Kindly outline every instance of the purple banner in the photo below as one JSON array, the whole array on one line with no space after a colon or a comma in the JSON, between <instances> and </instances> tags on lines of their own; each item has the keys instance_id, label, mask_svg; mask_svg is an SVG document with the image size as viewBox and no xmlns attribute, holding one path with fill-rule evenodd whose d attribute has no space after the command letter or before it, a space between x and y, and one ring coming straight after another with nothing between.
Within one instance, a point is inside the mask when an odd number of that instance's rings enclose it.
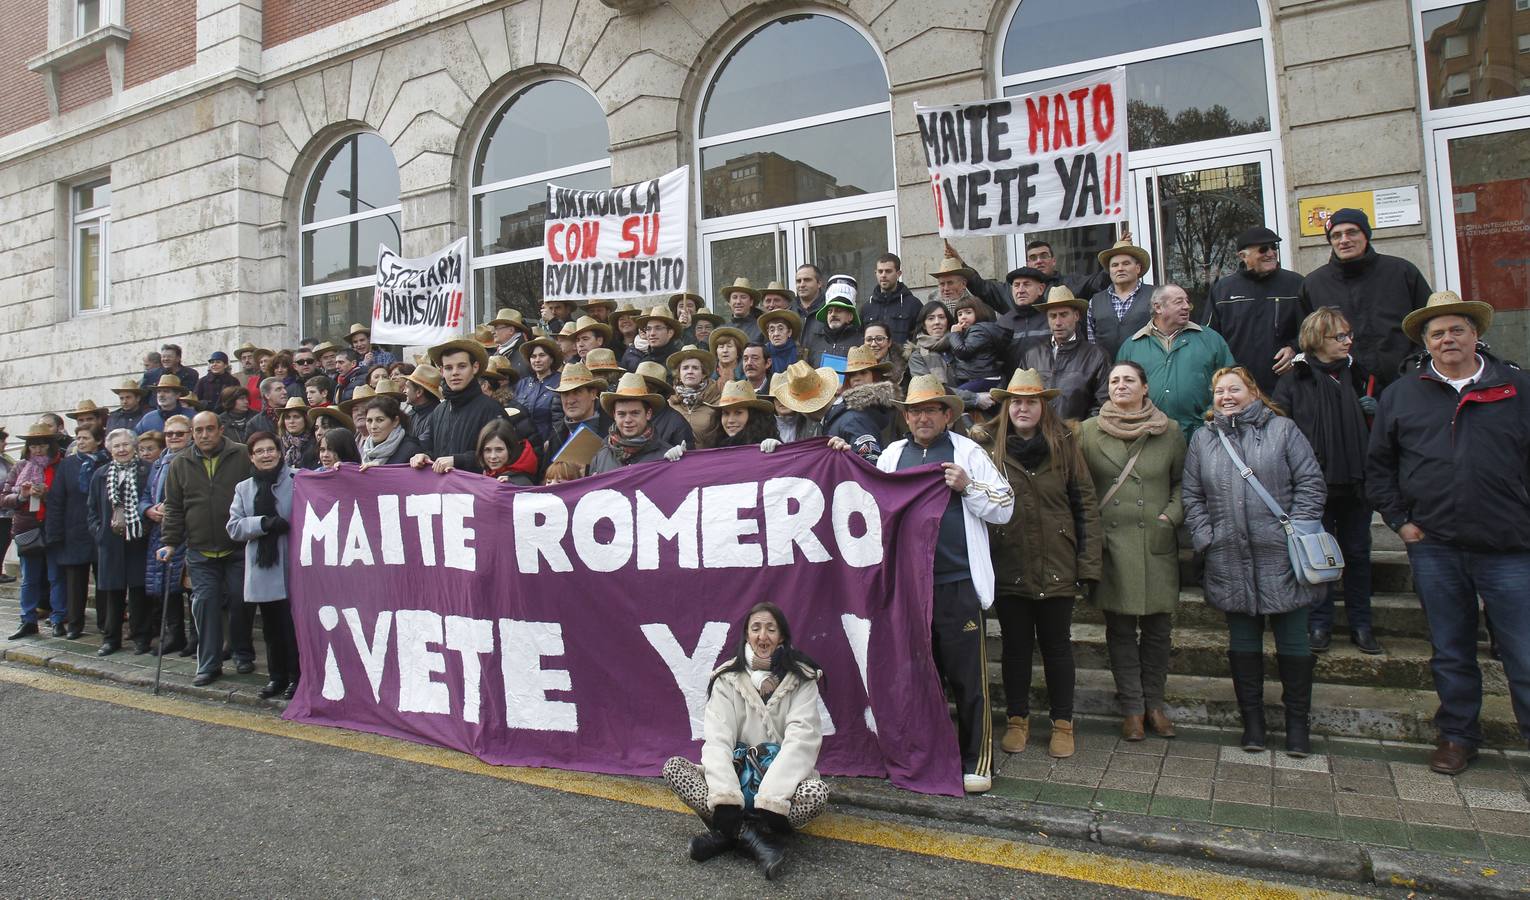
<instances>
[{"instance_id":1,"label":"purple banner","mask_svg":"<svg viewBox=\"0 0 1530 900\"><path fill-rule=\"evenodd\" d=\"M699 757L707 681L737 646L739 622L752 604L769 599L784 608L797 646L823 666L824 741L818 767L824 774L884 777L914 791L960 795L963 786L955 735L931 653L930 628L934 540L949 494L935 466L890 475L818 441L785 445L769 456L751 447L692 452L677 463L653 463L547 488L514 488L471 473L436 474L400 466L304 473L297 478L289 552L292 605L305 672L285 718L371 732L463 750L490 763L655 776L669 756Z\"/></svg>"}]
</instances>

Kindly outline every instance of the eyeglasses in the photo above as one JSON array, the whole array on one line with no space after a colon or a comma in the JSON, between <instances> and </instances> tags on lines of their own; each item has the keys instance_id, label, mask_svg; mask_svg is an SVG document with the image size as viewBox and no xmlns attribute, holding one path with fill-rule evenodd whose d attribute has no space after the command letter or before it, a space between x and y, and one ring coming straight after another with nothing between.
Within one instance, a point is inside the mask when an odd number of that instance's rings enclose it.
<instances>
[{"instance_id":1,"label":"eyeglasses","mask_svg":"<svg viewBox=\"0 0 1530 900\"><path fill-rule=\"evenodd\" d=\"M1332 335L1330 339L1337 343L1348 343L1354 341L1354 334L1347 332L1343 332Z\"/></svg>"},{"instance_id":2,"label":"eyeglasses","mask_svg":"<svg viewBox=\"0 0 1530 900\"><path fill-rule=\"evenodd\" d=\"M188 437L191 432L184 430L167 431L164 432L166 437Z\"/></svg>"},{"instance_id":3,"label":"eyeglasses","mask_svg":"<svg viewBox=\"0 0 1530 900\"><path fill-rule=\"evenodd\" d=\"M864 343L869 344L883 344L889 342L889 338L884 336L880 337L874 337L868 336L864 338Z\"/></svg>"},{"instance_id":4,"label":"eyeglasses","mask_svg":"<svg viewBox=\"0 0 1530 900\"><path fill-rule=\"evenodd\" d=\"M311 357L306 358L295 358L292 362L296 365L311 365L316 363L315 359Z\"/></svg>"},{"instance_id":5,"label":"eyeglasses","mask_svg":"<svg viewBox=\"0 0 1530 900\"><path fill-rule=\"evenodd\" d=\"M1276 244L1262 244L1253 248L1257 253L1264 254L1274 252L1278 249Z\"/></svg>"}]
</instances>

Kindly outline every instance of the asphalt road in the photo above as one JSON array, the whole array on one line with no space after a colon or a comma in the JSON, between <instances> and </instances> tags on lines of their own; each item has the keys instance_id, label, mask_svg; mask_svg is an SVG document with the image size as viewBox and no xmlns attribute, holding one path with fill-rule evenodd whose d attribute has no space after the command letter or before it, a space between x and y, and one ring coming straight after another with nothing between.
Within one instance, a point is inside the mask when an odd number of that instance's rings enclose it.
<instances>
[{"instance_id":1,"label":"asphalt road","mask_svg":"<svg viewBox=\"0 0 1530 900\"><path fill-rule=\"evenodd\" d=\"M762 891L789 896L1021 896L1038 898L1142 896L1138 891L806 835L793 837L785 877L767 885L749 860L728 856L700 866L684 858L684 846L699 825L691 816L507 781L57 693L0 682L0 897L68 897L589 896L593 895L687 897ZM225 708L181 699L188 707Z\"/></svg>"}]
</instances>

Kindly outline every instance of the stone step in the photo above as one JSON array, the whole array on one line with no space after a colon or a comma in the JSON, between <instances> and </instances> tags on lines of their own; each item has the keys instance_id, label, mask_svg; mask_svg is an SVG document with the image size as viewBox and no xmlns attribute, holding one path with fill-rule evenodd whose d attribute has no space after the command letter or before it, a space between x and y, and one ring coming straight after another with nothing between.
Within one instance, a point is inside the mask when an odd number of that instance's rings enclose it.
<instances>
[{"instance_id":1,"label":"stone step","mask_svg":"<svg viewBox=\"0 0 1530 900\"><path fill-rule=\"evenodd\" d=\"M1427 622L1416 595L1411 593L1379 593L1372 596L1372 612L1375 633L1382 636L1393 636L1428 639ZM1175 612L1175 628L1200 628L1225 630L1225 615L1205 602L1203 591L1198 587L1186 587L1181 592L1179 604ZM1074 622L1104 623L1103 613L1087 604L1079 604L1075 607ZM1335 608L1335 631L1347 636L1348 621L1343 603L1339 601ZM1480 631L1481 640L1486 640L1486 631Z\"/></svg>"},{"instance_id":2,"label":"stone step","mask_svg":"<svg viewBox=\"0 0 1530 900\"><path fill-rule=\"evenodd\" d=\"M1434 691L1338 684L1314 684L1310 717L1312 732L1336 736L1430 743L1438 736L1432 721L1438 703ZM1230 678L1170 674L1166 686L1166 706L1176 723L1240 728L1241 723ZM1119 718L1111 673L1096 669L1080 669L1075 676L1075 715ZM1488 745L1521 748L1523 743L1507 696L1485 695L1480 718ZM1283 715L1278 678L1269 678L1265 685L1266 718L1271 731L1283 732ZM996 718L1002 722L1005 714L1004 691L996 662L990 665L991 685L990 698ZM1043 672L1039 665L1033 671L1031 712L1042 715L1048 711Z\"/></svg>"},{"instance_id":3,"label":"stone step","mask_svg":"<svg viewBox=\"0 0 1530 900\"><path fill-rule=\"evenodd\" d=\"M1372 591L1379 593L1408 593L1414 590L1410 564L1405 550L1401 549L1399 540L1397 549L1373 549L1371 556L1372 568ZM1182 585L1195 585L1200 583L1200 571L1194 560L1193 552L1187 549L1180 549L1180 576Z\"/></svg>"}]
</instances>

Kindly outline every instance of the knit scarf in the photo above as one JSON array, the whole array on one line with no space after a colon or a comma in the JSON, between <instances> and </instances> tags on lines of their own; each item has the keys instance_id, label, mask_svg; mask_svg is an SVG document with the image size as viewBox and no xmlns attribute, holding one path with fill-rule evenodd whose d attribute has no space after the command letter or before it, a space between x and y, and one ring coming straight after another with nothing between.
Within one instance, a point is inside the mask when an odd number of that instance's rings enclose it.
<instances>
[{"instance_id":1,"label":"knit scarf","mask_svg":"<svg viewBox=\"0 0 1530 900\"><path fill-rule=\"evenodd\" d=\"M773 343L767 344L767 349L771 362L770 370L772 374L784 373L790 365L801 358L796 339L788 338L788 340L779 346Z\"/></svg>"},{"instance_id":2,"label":"knit scarf","mask_svg":"<svg viewBox=\"0 0 1530 900\"><path fill-rule=\"evenodd\" d=\"M674 389L676 394L687 409L694 409L701 401L702 394L711 386L711 380L706 380L700 385L693 387L682 384L676 385Z\"/></svg>"},{"instance_id":3,"label":"knit scarf","mask_svg":"<svg viewBox=\"0 0 1530 900\"><path fill-rule=\"evenodd\" d=\"M1133 413L1127 413L1118 408L1112 400L1106 400L1098 415L1101 430L1110 436L1125 441L1133 441L1145 435L1162 435L1171 423L1167 416L1149 399L1145 398L1141 409Z\"/></svg>"},{"instance_id":4,"label":"knit scarf","mask_svg":"<svg viewBox=\"0 0 1530 900\"><path fill-rule=\"evenodd\" d=\"M256 489L253 505L253 511L257 517L276 516L278 512L274 489L274 485L286 467L284 460L270 471L255 470L253 478ZM269 568L276 566L279 560L280 546L283 536L267 533L258 538L255 561L258 567Z\"/></svg>"},{"instance_id":5,"label":"knit scarf","mask_svg":"<svg viewBox=\"0 0 1530 900\"><path fill-rule=\"evenodd\" d=\"M1049 446L1039 428L1029 439L1016 434L1010 434L1006 440L1006 454L1018 462L1028 470L1036 470L1049 456Z\"/></svg>"},{"instance_id":6,"label":"knit scarf","mask_svg":"<svg viewBox=\"0 0 1530 900\"><path fill-rule=\"evenodd\" d=\"M138 469L136 462L119 463L114 460L110 464L108 472L108 490L114 519L120 514L123 529L122 536L128 541L140 540L144 534L143 522L138 509L139 490Z\"/></svg>"},{"instance_id":7,"label":"knit scarf","mask_svg":"<svg viewBox=\"0 0 1530 900\"><path fill-rule=\"evenodd\" d=\"M373 438L369 435L361 441L359 448L363 463L384 464L399 447L405 435L405 429L401 427L395 427L388 437L379 444L374 442Z\"/></svg>"},{"instance_id":8,"label":"knit scarf","mask_svg":"<svg viewBox=\"0 0 1530 900\"><path fill-rule=\"evenodd\" d=\"M313 439L311 431L296 436L284 430L279 439L285 464L295 469L302 468L304 459L309 449L313 444Z\"/></svg>"},{"instance_id":9,"label":"knit scarf","mask_svg":"<svg viewBox=\"0 0 1530 900\"><path fill-rule=\"evenodd\" d=\"M623 465L629 464L634 457L646 449L654 437L654 430L651 424L642 434L633 438L624 438L616 427L612 427L608 435L608 445L620 458Z\"/></svg>"},{"instance_id":10,"label":"knit scarf","mask_svg":"<svg viewBox=\"0 0 1530 900\"><path fill-rule=\"evenodd\" d=\"M749 666L748 675L763 699L768 701L774 691L779 685L780 678L772 671L772 658L758 656L750 645L745 643L745 656Z\"/></svg>"},{"instance_id":11,"label":"knit scarf","mask_svg":"<svg viewBox=\"0 0 1530 900\"><path fill-rule=\"evenodd\" d=\"M96 469L108 459L102 450L92 454L81 454L81 463L78 473L77 488L82 495L88 495L91 478Z\"/></svg>"}]
</instances>

